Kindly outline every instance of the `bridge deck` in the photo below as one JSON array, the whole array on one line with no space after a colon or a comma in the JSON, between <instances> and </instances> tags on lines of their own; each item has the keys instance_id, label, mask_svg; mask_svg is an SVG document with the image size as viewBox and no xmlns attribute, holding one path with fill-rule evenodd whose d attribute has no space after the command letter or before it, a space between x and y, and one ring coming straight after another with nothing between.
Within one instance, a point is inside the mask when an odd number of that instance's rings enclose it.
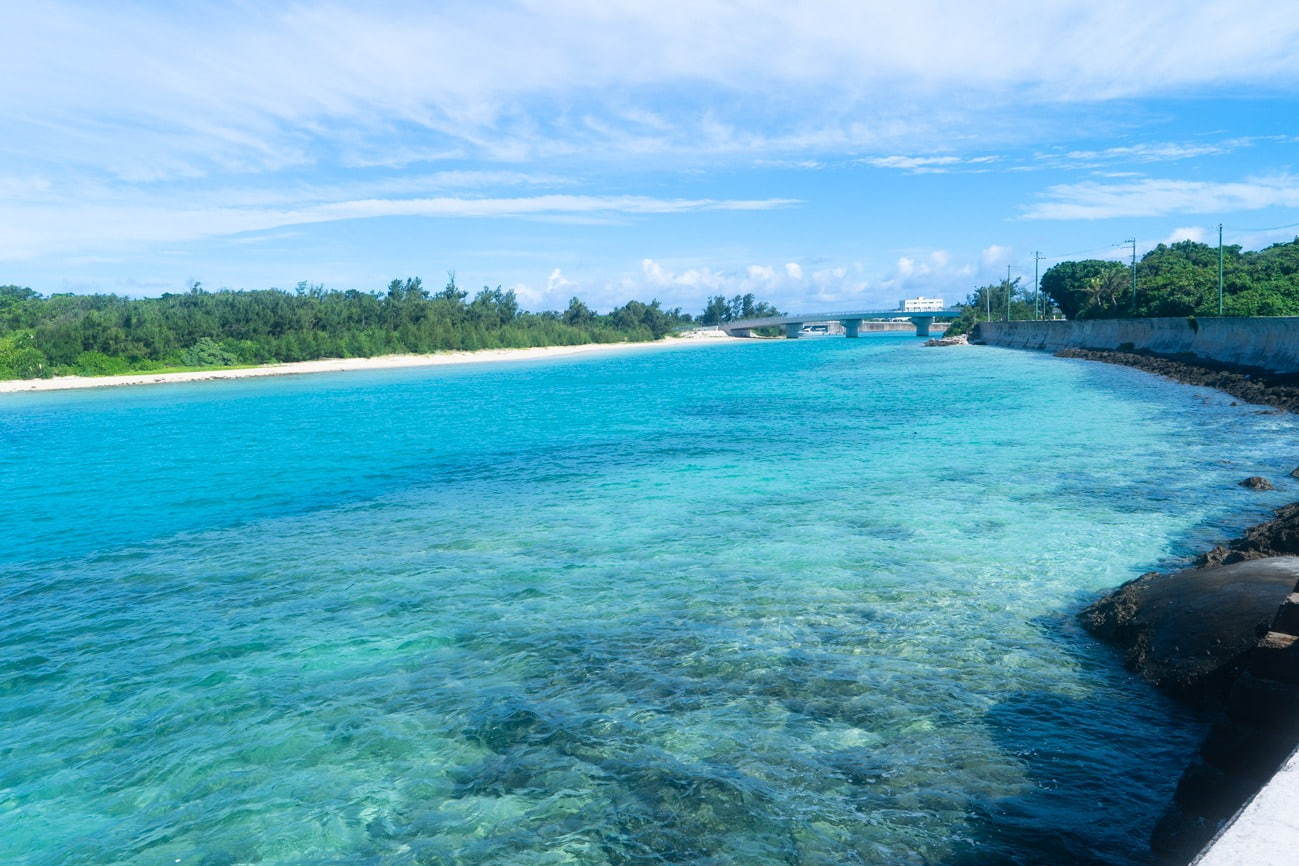
<instances>
[{"instance_id":1,"label":"bridge deck","mask_svg":"<svg viewBox=\"0 0 1299 866\"><path fill-rule=\"evenodd\" d=\"M939 311L905 312L898 310L849 311L843 312L809 313L793 314L775 317L767 317L737 320L721 323L720 327L724 330L752 329L810 322L827 321L899 319L904 320L958 317L962 311L958 309L945 309Z\"/></svg>"}]
</instances>

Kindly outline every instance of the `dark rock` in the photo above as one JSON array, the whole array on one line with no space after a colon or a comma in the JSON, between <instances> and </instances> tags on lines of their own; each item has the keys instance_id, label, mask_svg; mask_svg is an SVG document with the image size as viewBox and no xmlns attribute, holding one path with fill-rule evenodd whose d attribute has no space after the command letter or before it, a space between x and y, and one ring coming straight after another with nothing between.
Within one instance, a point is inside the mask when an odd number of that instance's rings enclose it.
<instances>
[{"instance_id":1,"label":"dark rock","mask_svg":"<svg viewBox=\"0 0 1299 866\"><path fill-rule=\"evenodd\" d=\"M1280 632L1293 635L1299 635L1299 593L1291 593L1281 605L1271 625L1271 631Z\"/></svg>"},{"instance_id":2,"label":"dark rock","mask_svg":"<svg viewBox=\"0 0 1299 866\"><path fill-rule=\"evenodd\" d=\"M1299 478L1299 468L1296 468L1289 473L1290 477L1295 478Z\"/></svg>"},{"instance_id":3,"label":"dark rock","mask_svg":"<svg viewBox=\"0 0 1299 866\"><path fill-rule=\"evenodd\" d=\"M1239 485L1250 489L1267 491L1276 489L1267 479L1260 476L1251 476L1239 482Z\"/></svg>"},{"instance_id":4,"label":"dark rock","mask_svg":"<svg viewBox=\"0 0 1299 866\"><path fill-rule=\"evenodd\" d=\"M1275 517L1271 520L1247 529L1242 536L1212 550L1197 560L1198 566L1213 566L1266 557L1299 555L1299 503L1293 503L1274 511Z\"/></svg>"},{"instance_id":5,"label":"dark rock","mask_svg":"<svg viewBox=\"0 0 1299 866\"><path fill-rule=\"evenodd\" d=\"M1085 628L1124 651L1126 664L1152 683L1184 699L1200 705L1220 705L1249 652L1266 630L1299 576L1299 557L1272 557L1165 574L1151 573L1130 581L1088 607L1079 616Z\"/></svg>"}]
</instances>

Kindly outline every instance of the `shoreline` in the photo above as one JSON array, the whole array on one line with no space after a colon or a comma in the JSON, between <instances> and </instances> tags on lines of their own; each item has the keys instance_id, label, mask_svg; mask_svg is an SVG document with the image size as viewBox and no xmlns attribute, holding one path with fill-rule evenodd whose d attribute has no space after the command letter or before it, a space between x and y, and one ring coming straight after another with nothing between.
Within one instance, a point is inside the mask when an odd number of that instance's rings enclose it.
<instances>
[{"instance_id":1,"label":"shoreline","mask_svg":"<svg viewBox=\"0 0 1299 866\"><path fill-rule=\"evenodd\" d=\"M699 337L669 337L654 341L604 343L444 352L433 354L388 355L359 358L331 358L247 367L178 372L149 372L104 376L62 376L45 379L0 380L0 393L29 393L84 389L199 382L325 373L520 361L604 354L621 350L697 346L736 341L741 338L708 335Z\"/></svg>"},{"instance_id":2,"label":"shoreline","mask_svg":"<svg viewBox=\"0 0 1299 866\"><path fill-rule=\"evenodd\" d=\"M1185 863L1216 857L1215 862L1235 862L1243 844L1234 841L1215 851L1243 810L1270 789L1299 740L1299 724L1293 712L1299 707L1299 583L1299 502L1277 508L1269 519L1201 554L1189 568L1173 573L1150 572L1110 590L1077 615L1085 630L1123 654L1125 667L1172 697L1212 713L1211 726L1196 755L1181 773L1172 800L1152 833L1151 848L1160 862ZM1299 378L1218 362L1141 352L1068 348L1055 353L1057 357L1123 365L1184 384L1212 388L1249 404L1272 407L1269 412L1299 413ZM1239 835L1266 839L1256 850L1275 854L1278 841L1274 834L1277 809L1271 809L1271 821L1258 816ZM1274 799L1293 798L1296 776L1292 775Z\"/></svg>"},{"instance_id":3,"label":"shoreline","mask_svg":"<svg viewBox=\"0 0 1299 866\"><path fill-rule=\"evenodd\" d=\"M1299 413L1299 376L1270 373L1266 371L1206 360L1173 358L1148 352L1068 348L1055 353L1056 357L1093 361L1130 367L1164 377L1180 383L1212 388L1249 403L1268 406L1293 413Z\"/></svg>"}]
</instances>

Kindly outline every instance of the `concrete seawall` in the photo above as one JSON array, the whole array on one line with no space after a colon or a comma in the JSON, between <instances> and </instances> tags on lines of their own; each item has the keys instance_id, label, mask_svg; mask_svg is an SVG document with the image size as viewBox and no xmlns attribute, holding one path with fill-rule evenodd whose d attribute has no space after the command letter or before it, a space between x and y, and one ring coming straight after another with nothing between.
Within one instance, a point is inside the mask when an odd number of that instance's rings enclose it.
<instances>
[{"instance_id":1,"label":"concrete seawall","mask_svg":"<svg viewBox=\"0 0 1299 866\"><path fill-rule=\"evenodd\" d=\"M1167 356L1194 356L1201 360L1252 368L1283 374L1299 373L1299 317L1237 318L1184 318L1103 319L1068 321L1024 321L979 323L973 335L974 341L996 346L1056 352L1068 348L1107 350L1144 351Z\"/></svg>"}]
</instances>

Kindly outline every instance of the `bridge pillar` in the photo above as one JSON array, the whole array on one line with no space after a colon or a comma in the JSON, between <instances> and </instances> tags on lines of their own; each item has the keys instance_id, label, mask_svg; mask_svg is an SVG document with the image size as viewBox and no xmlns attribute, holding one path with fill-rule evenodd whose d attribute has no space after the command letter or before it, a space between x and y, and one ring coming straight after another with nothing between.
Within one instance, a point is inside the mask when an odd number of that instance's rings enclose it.
<instances>
[{"instance_id":1,"label":"bridge pillar","mask_svg":"<svg viewBox=\"0 0 1299 866\"><path fill-rule=\"evenodd\" d=\"M912 317L911 322L915 325L916 331L916 336L921 337L928 337L930 334L930 324L932 320L930 317Z\"/></svg>"},{"instance_id":2,"label":"bridge pillar","mask_svg":"<svg viewBox=\"0 0 1299 866\"><path fill-rule=\"evenodd\" d=\"M801 322L791 322L786 324L785 325L785 336L789 339L798 339L803 323Z\"/></svg>"},{"instance_id":3,"label":"bridge pillar","mask_svg":"<svg viewBox=\"0 0 1299 866\"><path fill-rule=\"evenodd\" d=\"M849 338L855 338L859 337L860 330L862 319L846 319L841 322L845 330L845 336Z\"/></svg>"},{"instance_id":4,"label":"bridge pillar","mask_svg":"<svg viewBox=\"0 0 1299 866\"><path fill-rule=\"evenodd\" d=\"M726 329L725 332L728 336L735 337L752 337L752 329L748 328L738 328L734 329Z\"/></svg>"}]
</instances>

